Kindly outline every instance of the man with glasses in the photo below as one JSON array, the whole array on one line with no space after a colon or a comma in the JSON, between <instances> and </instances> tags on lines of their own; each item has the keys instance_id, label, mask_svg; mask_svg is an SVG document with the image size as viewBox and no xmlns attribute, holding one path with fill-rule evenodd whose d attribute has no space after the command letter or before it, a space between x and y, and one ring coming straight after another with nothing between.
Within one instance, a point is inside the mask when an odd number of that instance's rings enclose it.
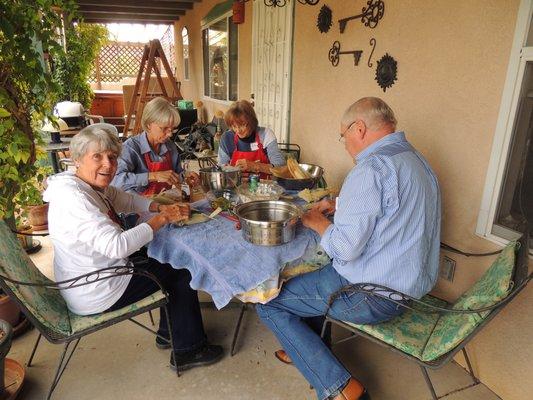
<instances>
[{"instance_id":1,"label":"man with glasses","mask_svg":"<svg viewBox=\"0 0 533 400\"><path fill-rule=\"evenodd\" d=\"M286 352L285 362L293 362L314 388L319 399L352 400L369 398L364 386L347 371L304 319L327 314L335 318L359 324L374 324L386 321L402 314L405 308L388 300L359 293L343 294L328 307L328 301L331 295L346 285L363 282L386 286L419 299L431 290L437 280L440 237L440 194L436 176L423 156L407 141L404 133L396 130L396 119L390 107L380 98L368 97L357 101L346 110L340 124L340 139L355 164L345 179L338 198L319 202L302 217L303 224L321 235L321 244L333 261L320 270L293 278L285 285L277 298L266 304L257 306L258 313L263 322L274 332ZM334 213L333 223L326 217Z\"/></svg>"}]
</instances>

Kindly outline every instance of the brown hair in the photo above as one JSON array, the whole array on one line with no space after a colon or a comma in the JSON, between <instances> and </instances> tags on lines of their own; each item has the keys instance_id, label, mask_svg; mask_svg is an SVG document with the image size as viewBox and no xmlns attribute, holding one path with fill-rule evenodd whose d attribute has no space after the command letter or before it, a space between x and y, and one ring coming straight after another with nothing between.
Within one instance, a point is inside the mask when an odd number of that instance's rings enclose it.
<instances>
[{"instance_id":1,"label":"brown hair","mask_svg":"<svg viewBox=\"0 0 533 400\"><path fill-rule=\"evenodd\" d=\"M258 126L258 122L256 114L253 107L251 103L245 100L240 100L233 103L230 107L225 114L224 118L226 125L230 128L235 125L239 125L239 123L246 123L250 127L252 132L254 132Z\"/></svg>"}]
</instances>

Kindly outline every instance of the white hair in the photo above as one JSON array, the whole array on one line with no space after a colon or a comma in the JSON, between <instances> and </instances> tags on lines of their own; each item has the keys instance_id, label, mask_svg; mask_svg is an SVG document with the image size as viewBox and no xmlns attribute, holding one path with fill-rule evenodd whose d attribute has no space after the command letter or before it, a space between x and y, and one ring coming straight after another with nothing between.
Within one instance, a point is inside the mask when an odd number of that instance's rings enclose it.
<instances>
[{"instance_id":1,"label":"white hair","mask_svg":"<svg viewBox=\"0 0 533 400\"><path fill-rule=\"evenodd\" d=\"M90 145L94 143L97 144L97 151L111 151L119 155L120 155L122 144L116 133L111 129L106 126L100 126L90 125L83 129L77 134L75 135L70 143L70 149L72 160L79 160L86 154L89 149Z\"/></svg>"},{"instance_id":2,"label":"white hair","mask_svg":"<svg viewBox=\"0 0 533 400\"><path fill-rule=\"evenodd\" d=\"M180 116L177 110L169 101L162 97L156 97L147 103L143 111L141 121L142 128L146 131L151 123L166 124L177 126L180 122Z\"/></svg>"},{"instance_id":3,"label":"white hair","mask_svg":"<svg viewBox=\"0 0 533 400\"><path fill-rule=\"evenodd\" d=\"M376 130L385 124L391 125L393 129L396 129L397 120L392 110L382 99L375 97L365 97L358 100L347 108L344 113L341 121L343 125L349 125L358 119L363 120L369 129Z\"/></svg>"}]
</instances>

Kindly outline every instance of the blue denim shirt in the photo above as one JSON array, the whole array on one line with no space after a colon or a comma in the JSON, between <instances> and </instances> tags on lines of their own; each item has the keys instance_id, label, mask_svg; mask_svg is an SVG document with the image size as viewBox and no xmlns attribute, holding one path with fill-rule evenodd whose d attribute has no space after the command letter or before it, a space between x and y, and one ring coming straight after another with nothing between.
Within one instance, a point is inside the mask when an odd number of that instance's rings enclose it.
<instances>
[{"instance_id":1,"label":"blue denim shirt","mask_svg":"<svg viewBox=\"0 0 533 400\"><path fill-rule=\"evenodd\" d=\"M356 156L356 166L348 173L340 192L333 224L328 227L321 240L321 244L333 260L333 267L346 279L352 283L365 282L380 284L418 298L430 291L436 282L438 273L441 217L441 201L437 178L427 162L407 141L403 132L395 132L374 143Z\"/></svg>"},{"instance_id":2,"label":"blue denim shirt","mask_svg":"<svg viewBox=\"0 0 533 400\"><path fill-rule=\"evenodd\" d=\"M163 161L166 153L170 152L172 164L174 171L178 173L182 172L181 164L177 146L170 140L160 145L158 155L153 151L148 142L146 132L142 132L141 134L131 137L124 142L121 154L119 158L117 172L111 184L112 185L121 188L126 191L141 193L148 187L148 169L144 157L144 153L149 153L152 161L157 162Z\"/></svg>"}]
</instances>

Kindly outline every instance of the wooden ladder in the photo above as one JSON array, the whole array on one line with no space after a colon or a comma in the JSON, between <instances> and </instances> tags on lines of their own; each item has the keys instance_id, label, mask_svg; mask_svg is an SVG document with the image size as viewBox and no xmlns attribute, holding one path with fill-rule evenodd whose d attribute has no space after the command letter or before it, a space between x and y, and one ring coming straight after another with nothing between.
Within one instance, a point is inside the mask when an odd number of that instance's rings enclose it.
<instances>
[{"instance_id":1,"label":"wooden ladder","mask_svg":"<svg viewBox=\"0 0 533 400\"><path fill-rule=\"evenodd\" d=\"M173 103L183 98L180 91L180 84L176 81L159 40L155 39L145 45L141 62L134 89L125 122L124 131L124 136L129 136L131 131L133 135L140 133L142 114L146 103L157 95L148 93L149 84L152 71L154 71L164 97ZM161 61L162 65L172 86L173 92L173 96L169 96L163 82L157 61L158 57ZM135 120L133 129L130 127L132 120ZM139 89L141 85L142 80L142 87L139 94Z\"/></svg>"}]
</instances>

